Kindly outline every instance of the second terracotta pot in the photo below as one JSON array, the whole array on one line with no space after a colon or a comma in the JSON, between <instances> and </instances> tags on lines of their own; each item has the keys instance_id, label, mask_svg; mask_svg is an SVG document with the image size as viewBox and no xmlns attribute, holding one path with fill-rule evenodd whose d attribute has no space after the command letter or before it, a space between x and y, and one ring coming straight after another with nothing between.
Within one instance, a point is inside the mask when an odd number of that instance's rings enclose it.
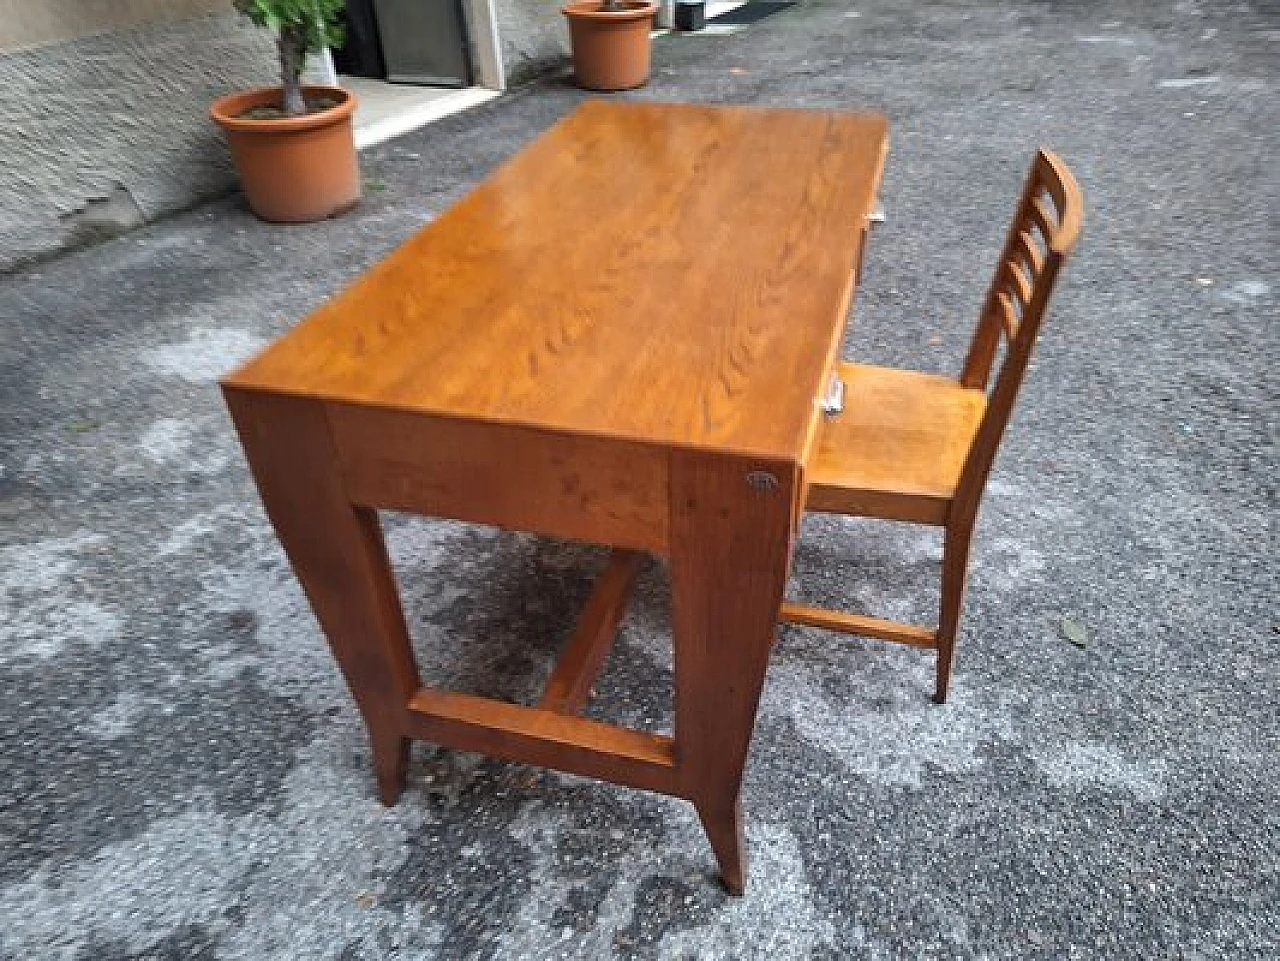
<instances>
[{"instance_id":1,"label":"second terracotta pot","mask_svg":"<svg viewBox=\"0 0 1280 961\"><path fill-rule=\"evenodd\" d=\"M357 99L347 91L337 87L306 86L303 93L309 101L324 98L334 105L318 112L296 117L258 118L244 115L256 108L279 107L282 95L279 87L261 89L221 98L211 108L212 117L225 132L249 207L260 217L268 221L288 223L309 222L333 216L354 206L360 200L361 190L352 121Z\"/></svg>"},{"instance_id":2,"label":"second terracotta pot","mask_svg":"<svg viewBox=\"0 0 1280 961\"><path fill-rule=\"evenodd\" d=\"M657 4L640 0L626 0L619 11L604 11L602 0L574 0L560 9L569 22L576 83L588 89L603 91L627 90L644 85L648 81L650 70L650 35Z\"/></svg>"}]
</instances>

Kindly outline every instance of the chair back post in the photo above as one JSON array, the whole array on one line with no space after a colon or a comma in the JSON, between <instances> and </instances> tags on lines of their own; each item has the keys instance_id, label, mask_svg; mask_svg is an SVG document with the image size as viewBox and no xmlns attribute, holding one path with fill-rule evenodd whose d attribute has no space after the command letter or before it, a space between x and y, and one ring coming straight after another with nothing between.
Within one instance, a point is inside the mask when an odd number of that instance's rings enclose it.
<instances>
[{"instance_id":1,"label":"chair back post","mask_svg":"<svg viewBox=\"0 0 1280 961\"><path fill-rule=\"evenodd\" d=\"M1046 193L1054 200L1058 223L1043 231L1045 247L1042 263L1031 280L1030 297L1025 303L988 400L988 406L969 450L948 515L948 526L972 524L992 466L1026 372L1050 298L1063 264L1075 245L1082 225L1082 195L1072 173L1056 155L1042 149L1036 158L1010 231L961 380L966 387L986 389L1003 327L999 312L1005 308L999 300L1013 279L1011 263L1019 248L1019 235L1025 232L1041 195Z\"/></svg>"}]
</instances>

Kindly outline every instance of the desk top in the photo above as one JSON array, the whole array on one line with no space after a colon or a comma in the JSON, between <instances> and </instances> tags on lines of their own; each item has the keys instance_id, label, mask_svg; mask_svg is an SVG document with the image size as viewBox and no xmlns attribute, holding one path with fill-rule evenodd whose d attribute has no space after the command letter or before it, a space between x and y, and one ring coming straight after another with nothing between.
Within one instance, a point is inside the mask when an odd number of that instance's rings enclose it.
<instances>
[{"instance_id":1,"label":"desk top","mask_svg":"<svg viewBox=\"0 0 1280 961\"><path fill-rule=\"evenodd\" d=\"M826 111L597 102L576 109L433 222L224 382L228 386L662 444L798 459L815 416L815 398L838 343L862 230L876 197L888 141L885 117Z\"/></svg>"}]
</instances>

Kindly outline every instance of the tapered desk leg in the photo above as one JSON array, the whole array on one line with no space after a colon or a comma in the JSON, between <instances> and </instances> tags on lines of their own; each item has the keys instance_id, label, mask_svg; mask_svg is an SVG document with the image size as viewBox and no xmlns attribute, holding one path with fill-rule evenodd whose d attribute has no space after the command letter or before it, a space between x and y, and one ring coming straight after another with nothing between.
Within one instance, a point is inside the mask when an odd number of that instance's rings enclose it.
<instances>
[{"instance_id":1,"label":"tapered desk leg","mask_svg":"<svg viewBox=\"0 0 1280 961\"><path fill-rule=\"evenodd\" d=\"M380 797L385 804L394 805L403 789L410 741L405 737L408 701L420 685L395 584L375 510L350 504L344 493L340 468L323 406L317 402L229 388L223 390L265 507L280 540L316 614L365 721L370 736Z\"/></svg>"},{"instance_id":2,"label":"tapered desk leg","mask_svg":"<svg viewBox=\"0 0 1280 961\"><path fill-rule=\"evenodd\" d=\"M792 518L797 479L794 466L679 453L672 457L670 546L675 667L676 753L682 792L694 802L717 857L726 886L735 895L743 894L747 874L740 797L740 786L788 572L793 536Z\"/></svg>"}]
</instances>

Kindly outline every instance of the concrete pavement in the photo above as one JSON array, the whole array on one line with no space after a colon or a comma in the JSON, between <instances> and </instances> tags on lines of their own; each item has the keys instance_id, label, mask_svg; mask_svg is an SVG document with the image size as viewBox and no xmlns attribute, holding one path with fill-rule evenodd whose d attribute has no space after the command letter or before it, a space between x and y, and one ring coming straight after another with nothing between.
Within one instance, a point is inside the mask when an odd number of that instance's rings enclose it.
<instances>
[{"instance_id":1,"label":"concrete pavement","mask_svg":"<svg viewBox=\"0 0 1280 961\"><path fill-rule=\"evenodd\" d=\"M889 220L875 230L846 354L873 362L956 371L1022 178L1037 143L1054 146L1076 170L1088 199L1086 237L1061 286L984 507L952 703L934 708L925 655L788 627L775 652L744 789L753 867L747 897L727 898L692 809L677 801L417 746L405 800L389 811L374 801L367 745L355 710L263 515L213 381L378 259L583 97L556 77L365 154L366 203L342 220L292 229L260 224L232 199L0 280L0 959L647 958L1273 958L1280 947L1276 565L1277 246L1280 13L1266 2L1019 3L866 0L804 4L731 37L659 40L653 83L635 98L883 109L894 131L883 196ZM599 550L489 530L389 517L389 538L425 675L456 687L519 698L534 693L602 559ZM794 593L910 619L932 616L938 539L918 529L823 519L806 522ZM669 726L670 658L663 570L647 571L592 711L632 725ZM1064 639L1063 616L1088 630L1083 650Z\"/></svg>"}]
</instances>

